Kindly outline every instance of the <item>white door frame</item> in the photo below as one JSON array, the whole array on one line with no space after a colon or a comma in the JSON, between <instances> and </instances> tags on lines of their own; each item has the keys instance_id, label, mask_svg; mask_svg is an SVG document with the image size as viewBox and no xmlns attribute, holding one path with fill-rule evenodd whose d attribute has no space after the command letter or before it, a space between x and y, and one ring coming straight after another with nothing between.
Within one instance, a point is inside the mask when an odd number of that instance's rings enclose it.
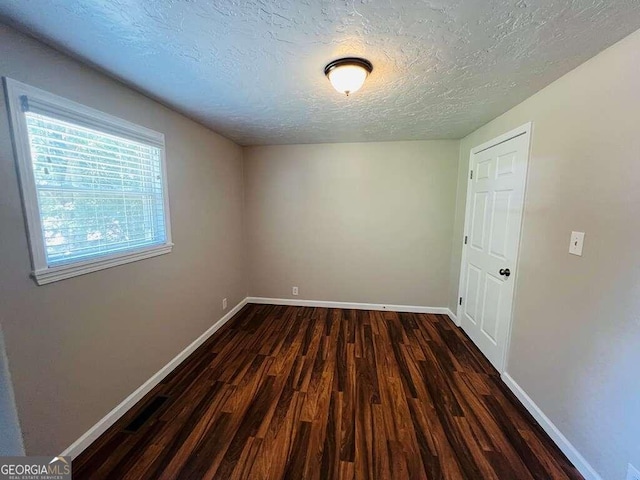
<instances>
[{"instance_id":1,"label":"white door frame","mask_svg":"<svg viewBox=\"0 0 640 480\"><path fill-rule=\"evenodd\" d=\"M522 211L519 229L519 239L516 248L516 255L514 261L514 273L513 277L514 285L517 286L519 256L520 246L522 239L522 229L524 222L524 207L526 204L526 198L528 178L528 169L531 150L531 138L533 123L529 122L493 139L471 149L469 156L469 163L467 175L467 182L464 229L463 232L463 238L469 235L468 231L470 220L471 198L469 194L472 184L471 175L472 159L475 154L524 134L526 148L525 171ZM506 343L502 361L502 370L498 373L503 374L507 369L507 361L510 347L511 333L516 301L516 289L514 286L512 306L507 327ZM463 243L459 278L458 298L467 296L464 288L466 277L464 268L467 255L467 246ZM458 299L456 313L458 326L461 327L462 313L462 306Z\"/></svg>"}]
</instances>

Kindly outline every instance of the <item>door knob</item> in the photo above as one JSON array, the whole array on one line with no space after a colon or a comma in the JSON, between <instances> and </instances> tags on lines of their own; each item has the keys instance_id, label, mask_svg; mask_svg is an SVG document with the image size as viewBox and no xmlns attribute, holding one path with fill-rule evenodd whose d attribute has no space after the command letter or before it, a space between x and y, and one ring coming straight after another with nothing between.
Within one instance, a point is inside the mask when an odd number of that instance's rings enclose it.
<instances>
[{"instance_id":1,"label":"door knob","mask_svg":"<svg viewBox=\"0 0 640 480\"><path fill-rule=\"evenodd\" d=\"M509 277L511 272L510 271L508 268L506 269L501 269L499 270L499 274L505 276L505 277Z\"/></svg>"}]
</instances>

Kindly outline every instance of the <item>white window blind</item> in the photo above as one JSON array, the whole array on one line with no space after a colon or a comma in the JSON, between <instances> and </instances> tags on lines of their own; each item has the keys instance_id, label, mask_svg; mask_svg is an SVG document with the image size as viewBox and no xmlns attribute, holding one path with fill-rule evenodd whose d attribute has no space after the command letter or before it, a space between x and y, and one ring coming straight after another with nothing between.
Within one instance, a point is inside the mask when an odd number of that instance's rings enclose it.
<instances>
[{"instance_id":1,"label":"white window blind","mask_svg":"<svg viewBox=\"0 0 640 480\"><path fill-rule=\"evenodd\" d=\"M164 161L164 136L160 134L9 79L5 79L26 216L35 278L41 284L169 252L171 247Z\"/></svg>"},{"instance_id":2,"label":"white window blind","mask_svg":"<svg viewBox=\"0 0 640 480\"><path fill-rule=\"evenodd\" d=\"M165 243L162 178L159 148L103 133L39 114L27 112L26 117L47 262L49 266L147 246Z\"/></svg>"}]
</instances>

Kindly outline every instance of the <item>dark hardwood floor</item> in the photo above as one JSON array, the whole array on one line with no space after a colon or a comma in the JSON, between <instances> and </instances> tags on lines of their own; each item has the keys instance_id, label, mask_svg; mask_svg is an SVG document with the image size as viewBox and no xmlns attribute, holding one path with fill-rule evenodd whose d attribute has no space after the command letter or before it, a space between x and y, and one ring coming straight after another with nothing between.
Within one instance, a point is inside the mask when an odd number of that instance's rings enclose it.
<instances>
[{"instance_id":1,"label":"dark hardwood floor","mask_svg":"<svg viewBox=\"0 0 640 480\"><path fill-rule=\"evenodd\" d=\"M73 462L74 479L250 479L421 479L577 479L582 477L502 383L499 376L473 344L446 316L436 315L261 305L248 305Z\"/></svg>"}]
</instances>

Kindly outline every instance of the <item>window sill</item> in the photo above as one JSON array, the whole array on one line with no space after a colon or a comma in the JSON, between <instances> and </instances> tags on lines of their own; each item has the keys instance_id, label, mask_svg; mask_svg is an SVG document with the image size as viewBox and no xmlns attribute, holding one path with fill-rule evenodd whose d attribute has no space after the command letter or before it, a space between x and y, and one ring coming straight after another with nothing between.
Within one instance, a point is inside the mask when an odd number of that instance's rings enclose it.
<instances>
[{"instance_id":1,"label":"window sill","mask_svg":"<svg viewBox=\"0 0 640 480\"><path fill-rule=\"evenodd\" d=\"M108 256L92 260L53 267L32 272L32 276L38 285L43 285L73 277L145 259L170 253L174 244L170 243L127 253Z\"/></svg>"}]
</instances>

